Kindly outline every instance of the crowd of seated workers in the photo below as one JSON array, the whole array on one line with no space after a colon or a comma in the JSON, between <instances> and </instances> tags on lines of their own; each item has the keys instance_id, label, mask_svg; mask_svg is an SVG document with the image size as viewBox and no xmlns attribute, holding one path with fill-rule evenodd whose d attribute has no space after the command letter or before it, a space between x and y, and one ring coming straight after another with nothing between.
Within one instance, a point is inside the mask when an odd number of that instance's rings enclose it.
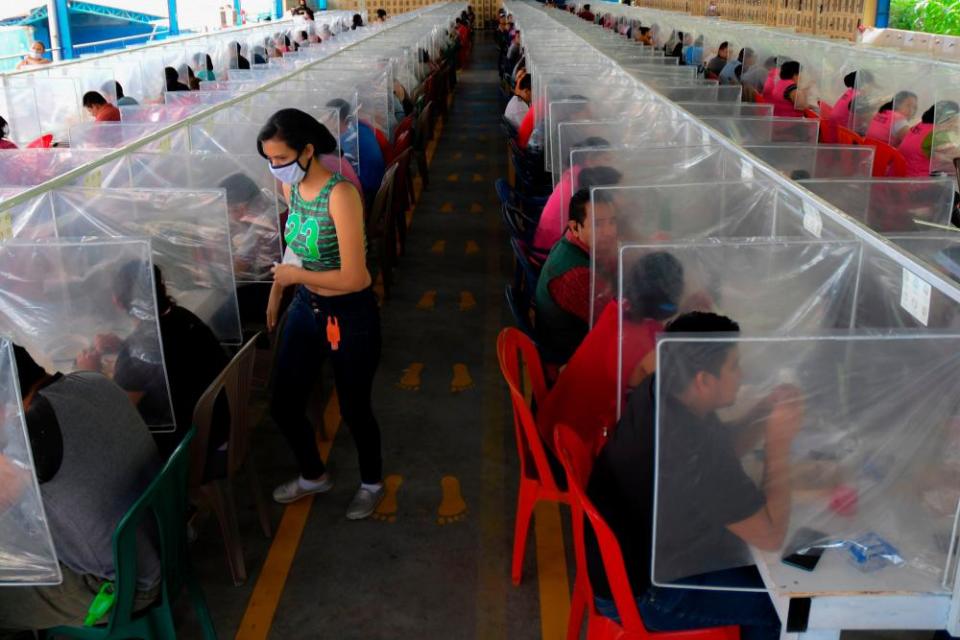
<instances>
[{"instance_id":1,"label":"crowd of seated workers","mask_svg":"<svg viewBox=\"0 0 960 640\"><path fill-rule=\"evenodd\" d=\"M555 186L543 173L542 149L536 144L536 97L530 96L521 43L512 51L516 30L509 15L501 12L498 30L503 118L516 179L501 195L502 211L521 276L507 290L516 323L536 345L548 390L534 405L534 417L548 461L558 478L563 476L554 445L556 425L565 424L598 452L585 491L620 544L629 583L645 626L653 632L739 625L742 637L758 640L780 637L780 621L767 593L655 587L651 581L654 506L656 338L659 333L738 333L738 323L714 312L715 302L711 290L687 290L683 265L668 249L650 251L622 267L621 298L617 298L617 265L604 262L617 255L617 205L610 192L593 188L618 184L621 176L604 155L608 140L592 137L575 146L593 150L567 169ZM784 541L789 509L789 447L801 424L804 408L799 392L788 384L777 388L733 426L717 415L736 401L741 375L737 345L732 341L687 345L676 355L677 365L661 380L664 433L661 448L712 462L703 474L675 474L663 479L677 499L658 515L689 526L676 528L687 533L669 541L666 553L712 548L778 550ZM804 104L798 62L769 60L760 65L750 48L733 53L725 43L704 66L704 74L725 84L750 84L750 95L773 103L780 115L802 117ZM588 526L586 542L589 577L599 614L620 621L596 538ZM748 564L742 568L689 575L684 581L698 587L715 585L760 590L764 587L756 568ZM876 114L885 117L887 129L909 137L908 128L893 124L916 113L916 96L901 94ZM739 454L760 443L765 453L764 481L758 488L742 467ZM702 41L680 38L667 51L696 64L702 54Z\"/></svg>"},{"instance_id":2,"label":"crowd of seated workers","mask_svg":"<svg viewBox=\"0 0 960 640\"><path fill-rule=\"evenodd\" d=\"M14 351L31 450L47 519L63 576L62 585L8 589L0 600L0 637L62 625L81 626L88 622L105 622L107 614L88 621L92 601L115 577L113 536L120 521L194 425L194 411L204 393L229 364L229 356L209 326L169 295L160 267L153 266L152 278L145 278L142 263L129 262L118 269L110 286L117 313L129 318L134 329L126 335L92 335L89 346L77 355L73 373L46 371L26 349L16 345ZM317 324L310 304L334 308L361 300L376 315L369 274L357 291L334 295L348 261L364 252L362 194L372 199L385 173L380 136L391 149L397 138L364 121L357 122L362 174L354 176L338 155L342 143L307 113L297 112L319 132L308 145L298 145L304 126L282 129L269 123L258 136L258 148L276 175L298 189L313 189L318 179L335 187L328 204L329 217L343 222L351 211L362 214L351 237L358 247L344 247L334 235L336 249L321 248L322 265L337 260L337 269L297 267L260 260L278 242L274 196L241 171L226 177L216 186L225 189L237 275L256 281L271 268L276 276L273 287L254 282L237 288L244 330L265 324L273 331L287 306L300 308L301 336L289 338L288 359L304 353L306 325ZM333 357L348 372L336 371L345 422L353 428L364 387L356 372L361 350L376 369L372 330L343 335ZM202 481L225 477L232 424L227 395L222 393L214 401ZM138 579L134 610L146 608L162 594L160 552L152 531L144 529L138 533ZM0 453L0 514L16 503L30 480L29 473ZM278 303L272 295L277 281L289 285L292 271L304 271L333 283L331 289L288 286L291 294ZM442 60L456 69L463 28L476 18L471 7L451 27ZM82 104L99 123L119 120L118 109L97 92L85 93ZM394 118L416 127L416 108L403 85L394 85ZM281 150L300 153L290 165L303 170L302 176L279 172L273 158ZM367 517L383 494L382 482L369 498L358 513L355 499L348 511L348 518ZM285 248L292 237L296 256L310 248L288 227L279 239ZM273 496L288 503L318 490L298 488ZM379 437L368 437L365 458L379 460ZM0 119L0 149L9 146L7 121ZM348 103L332 103L345 120L351 116ZM378 470L363 479L376 488ZM148 425L173 425L172 430L154 431ZM287 375L306 379L297 368L288 368ZM316 370L312 352L302 362ZM278 393L275 405L291 410ZM117 97L123 99L122 87L115 86ZM304 433L314 442L312 426ZM309 390L301 394L305 405Z\"/></svg>"}]
</instances>

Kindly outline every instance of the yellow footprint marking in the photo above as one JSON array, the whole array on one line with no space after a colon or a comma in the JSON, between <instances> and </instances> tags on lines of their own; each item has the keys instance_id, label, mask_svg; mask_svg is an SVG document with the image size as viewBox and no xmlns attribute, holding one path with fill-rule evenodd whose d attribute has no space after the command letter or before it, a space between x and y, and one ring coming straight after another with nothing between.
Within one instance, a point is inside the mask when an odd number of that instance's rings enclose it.
<instances>
[{"instance_id":1,"label":"yellow footprint marking","mask_svg":"<svg viewBox=\"0 0 960 640\"><path fill-rule=\"evenodd\" d=\"M459 180L459 174L457 173L452 173L447 176L447 181L450 182L458 182Z\"/></svg>"},{"instance_id":2,"label":"yellow footprint marking","mask_svg":"<svg viewBox=\"0 0 960 640\"><path fill-rule=\"evenodd\" d=\"M381 522L394 523L396 520L398 509L398 504L397 495L403 482L402 476L395 474L391 474L384 479L385 491L384 497L372 515L373 519Z\"/></svg>"},{"instance_id":3,"label":"yellow footprint marking","mask_svg":"<svg viewBox=\"0 0 960 640\"><path fill-rule=\"evenodd\" d=\"M433 254L441 255L445 252L446 242L445 240L436 240L430 250Z\"/></svg>"},{"instance_id":4,"label":"yellow footprint marking","mask_svg":"<svg viewBox=\"0 0 960 640\"><path fill-rule=\"evenodd\" d=\"M477 303L474 295L468 291L462 291L460 294L460 301L459 308L461 312L468 311L476 307Z\"/></svg>"},{"instance_id":5,"label":"yellow footprint marking","mask_svg":"<svg viewBox=\"0 0 960 640\"><path fill-rule=\"evenodd\" d=\"M475 153L475 160L485 160L487 156L483 153Z\"/></svg>"},{"instance_id":6,"label":"yellow footprint marking","mask_svg":"<svg viewBox=\"0 0 960 640\"><path fill-rule=\"evenodd\" d=\"M456 477L448 475L443 477L440 482L442 490L442 499L437 511L437 525L443 525L451 524L465 519L467 512L467 505L462 495L459 481Z\"/></svg>"},{"instance_id":7,"label":"yellow footprint marking","mask_svg":"<svg viewBox=\"0 0 960 640\"><path fill-rule=\"evenodd\" d=\"M433 310L435 307L437 294L437 290L429 290L424 292L417 305L417 309L422 310Z\"/></svg>"},{"instance_id":8,"label":"yellow footprint marking","mask_svg":"<svg viewBox=\"0 0 960 640\"><path fill-rule=\"evenodd\" d=\"M470 213L482 213L483 211L483 207L481 204L477 203L473 203L470 208Z\"/></svg>"},{"instance_id":9,"label":"yellow footprint marking","mask_svg":"<svg viewBox=\"0 0 960 640\"><path fill-rule=\"evenodd\" d=\"M452 393L459 393L470 389L474 386L474 382L470 374L466 364L461 363L453 364L453 376L451 381L450 388Z\"/></svg>"},{"instance_id":10,"label":"yellow footprint marking","mask_svg":"<svg viewBox=\"0 0 960 640\"><path fill-rule=\"evenodd\" d=\"M440 213L452 213L454 210L454 205L450 202L445 202L440 208Z\"/></svg>"},{"instance_id":11,"label":"yellow footprint marking","mask_svg":"<svg viewBox=\"0 0 960 640\"><path fill-rule=\"evenodd\" d=\"M478 173L474 173L472 177L472 181L475 183L479 183L484 181L484 179L483 175Z\"/></svg>"},{"instance_id":12,"label":"yellow footprint marking","mask_svg":"<svg viewBox=\"0 0 960 640\"><path fill-rule=\"evenodd\" d=\"M452 155L452 159L457 160L461 159L462 157L462 152L456 152Z\"/></svg>"},{"instance_id":13,"label":"yellow footprint marking","mask_svg":"<svg viewBox=\"0 0 960 640\"><path fill-rule=\"evenodd\" d=\"M99 168L90 172L84 176L82 182L84 187L89 188L100 188L102 185L102 176L101 171Z\"/></svg>"},{"instance_id":14,"label":"yellow footprint marking","mask_svg":"<svg viewBox=\"0 0 960 640\"><path fill-rule=\"evenodd\" d=\"M425 364L420 362L415 362L403 371L403 374L396 386L401 389L411 391L417 391L420 389L422 374Z\"/></svg>"},{"instance_id":15,"label":"yellow footprint marking","mask_svg":"<svg viewBox=\"0 0 960 640\"><path fill-rule=\"evenodd\" d=\"M471 240L466 242L465 249L465 255L475 255L480 253L480 247L475 241Z\"/></svg>"}]
</instances>

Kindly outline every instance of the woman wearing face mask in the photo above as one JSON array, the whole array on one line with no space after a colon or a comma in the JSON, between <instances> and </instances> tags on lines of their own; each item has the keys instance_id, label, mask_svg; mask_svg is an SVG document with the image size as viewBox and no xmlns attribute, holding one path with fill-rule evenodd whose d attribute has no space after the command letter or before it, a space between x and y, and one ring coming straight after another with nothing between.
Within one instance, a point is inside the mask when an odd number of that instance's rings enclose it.
<instances>
[{"instance_id":1,"label":"woman wearing face mask","mask_svg":"<svg viewBox=\"0 0 960 640\"><path fill-rule=\"evenodd\" d=\"M330 132L308 113L295 109L284 109L273 114L258 134L258 152L269 161L272 174L282 182L290 213L283 233L288 246L283 264L274 267L274 280L267 309L267 325L271 331L277 327L280 302L285 287L297 288L279 339L271 413L291 446L299 466L299 476L277 487L273 494L275 501L287 504L313 493L326 493L334 486L318 453L312 427L306 415L307 403L324 358L331 358L341 413L350 429L358 451L361 484L347 511L347 519L362 519L371 515L384 496L379 428L371 407L372 382L380 359L381 339L379 311L365 257L366 243L361 195L344 177L324 167L319 158L337 151L337 142Z\"/></svg>"},{"instance_id":2,"label":"woman wearing face mask","mask_svg":"<svg viewBox=\"0 0 960 640\"><path fill-rule=\"evenodd\" d=\"M29 52L17 66L17 70L21 69L28 66L50 64L51 60L44 58L43 54L45 50L45 46L40 41L36 41L31 44Z\"/></svg>"}]
</instances>

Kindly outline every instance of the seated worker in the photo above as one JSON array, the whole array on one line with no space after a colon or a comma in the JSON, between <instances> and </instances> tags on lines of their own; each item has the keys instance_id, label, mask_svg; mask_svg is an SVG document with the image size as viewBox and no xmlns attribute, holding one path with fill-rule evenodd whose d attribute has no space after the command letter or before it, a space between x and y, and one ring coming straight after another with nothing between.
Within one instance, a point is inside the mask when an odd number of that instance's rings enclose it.
<instances>
[{"instance_id":1,"label":"seated worker","mask_svg":"<svg viewBox=\"0 0 960 640\"><path fill-rule=\"evenodd\" d=\"M755 63L755 56L752 50L748 48L742 48L735 60L728 61L718 75L720 85L735 85L740 84L743 70L751 68Z\"/></svg>"},{"instance_id":2,"label":"seated worker","mask_svg":"<svg viewBox=\"0 0 960 640\"><path fill-rule=\"evenodd\" d=\"M728 61L729 52L728 50L729 46L727 42L722 42L719 46L717 54L707 62L705 69L705 75L707 79L718 79Z\"/></svg>"},{"instance_id":3,"label":"seated worker","mask_svg":"<svg viewBox=\"0 0 960 640\"><path fill-rule=\"evenodd\" d=\"M648 377L635 389L616 429L597 458L586 492L619 541L632 591L645 626L651 631L684 630L724 625L740 625L744 640L773 640L779 637L780 623L768 594L657 587L651 584L651 557L654 509L654 469L659 465L659 491L672 499L659 501L658 526L674 535L657 537L658 570L667 561L670 569L696 571L712 559L731 568L744 561L739 568L668 580L692 584L764 589L761 577L748 558L747 544L765 551L779 551L787 531L790 508L790 446L803 421L803 399L795 388L779 387L736 425L723 423L715 412L736 403L741 377L738 349L733 342L672 344L670 364L658 363L662 397L658 408L653 377ZM585 538L589 574L599 613L618 620L593 531L588 527ZM730 319L712 313L694 312L677 317L666 329L667 334L737 333L740 327ZM761 435L765 436L763 486L758 488L743 469L740 457L752 449ZM662 411L660 433L656 433L656 410Z\"/></svg>"},{"instance_id":4,"label":"seated worker","mask_svg":"<svg viewBox=\"0 0 960 640\"><path fill-rule=\"evenodd\" d=\"M387 22L387 11L381 8L376 10L376 22L383 23Z\"/></svg>"},{"instance_id":5,"label":"seated worker","mask_svg":"<svg viewBox=\"0 0 960 640\"><path fill-rule=\"evenodd\" d=\"M592 203L589 189L581 189L572 198L567 232L550 252L542 268L535 293L535 327L542 358L551 369L559 368L566 363L586 336L590 327L591 291L591 253L593 243L605 247L616 241L616 219L611 200L606 192L597 192Z\"/></svg>"},{"instance_id":6,"label":"seated worker","mask_svg":"<svg viewBox=\"0 0 960 640\"><path fill-rule=\"evenodd\" d=\"M826 120L836 125L855 130L853 108L857 97L861 91L873 81L873 76L868 70L850 72L844 76L843 82L846 89L839 99L835 102Z\"/></svg>"},{"instance_id":7,"label":"seated worker","mask_svg":"<svg viewBox=\"0 0 960 640\"><path fill-rule=\"evenodd\" d=\"M121 84L115 81L114 84L115 93L117 98L117 106L136 106L139 104L137 100L129 96L125 95Z\"/></svg>"},{"instance_id":8,"label":"seated worker","mask_svg":"<svg viewBox=\"0 0 960 640\"><path fill-rule=\"evenodd\" d=\"M629 269L624 285L623 338L619 338L620 322L620 304L615 300L608 303L587 336L562 370L536 416L538 428L546 444L552 449L554 445L553 431L558 422L566 424L579 433L585 442L599 442L601 437L605 438L616 422L618 395L626 407L626 391L654 372L656 335L663 331L663 322L676 314L683 293L684 277L682 265L673 255L665 252L654 252L644 256ZM618 370L622 343L623 381L618 383Z\"/></svg>"},{"instance_id":9,"label":"seated worker","mask_svg":"<svg viewBox=\"0 0 960 640\"><path fill-rule=\"evenodd\" d=\"M352 23L350 29L353 30L364 27L364 23L361 14L355 13L352 17Z\"/></svg>"},{"instance_id":10,"label":"seated worker","mask_svg":"<svg viewBox=\"0 0 960 640\"><path fill-rule=\"evenodd\" d=\"M912 91L899 91L892 100L887 102L880 106L878 112L871 121L866 133L867 138L887 143L895 147L899 146L910 127L909 122L915 117L918 110L918 98Z\"/></svg>"},{"instance_id":11,"label":"seated worker","mask_svg":"<svg viewBox=\"0 0 960 640\"><path fill-rule=\"evenodd\" d=\"M310 21L314 20L314 11L308 5L306 0L299 0L298 5L291 9L291 16L297 16L301 15Z\"/></svg>"},{"instance_id":12,"label":"seated worker","mask_svg":"<svg viewBox=\"0 0 960 640\"><path fill-rule=\"evenodd\" d=\"M363 188L364 201L368 210L372 207L386 169L384 158L373 127L365 122L358 120L356 129L358 138L359 154L360 158L358 172L359 178ZM340 143L346 157L352 164L357 165L357 158L352 157L352 144L347 144L352 134L350 126L351 105L345 100L338 98L328 102L325 106L334 108L338 110L340 119Z\"/></svg>"},{"instance_id":13,"label":"seated worker","mask_svg":"<svg viewBox=\"0 0 960 640\"><path fill-rule=\"evenodd\" d=\"M199 398L229 361L211 330L190 311L179 306L167 293L160 268L154 266L154 282L162 344L162 362L155 351L157 342L152 322L137 321L137 329L124 340L113 334L96 335L93 348L81 353L77 360L78 368L100 372L102 354L117 353L114 380L127 394L148 424L163 424L164 418L169 422L169 406L164 379L164 363L173 407L173 422L176 428L172 433L153 433L157 446L163 456L168 457L192 426L194 409ZM142 267L139 263L131 263L119 271L114 287L114 300L136 319L141 312L137 308L149 293L136 290L142 281L139 271ZM225 444L229 436L229 419L215 416L210 441L211 452Z\"/></svg>"},{"instance_id":14,"label":"seated worker","mask_svg":"<svg viewBox=\"0 0 960 640\"><path fill-rule=\"evenodd\" d=\"M0 115L0 150L17 149L17 145L8 139L10 132L10 127L6 120Z\"/></svg>"},{"instance_id":15,"label":"seated worker","mask_svg":"<svg viewBox=\"0 0 960 640\"><path fill-rule=\"evenodd\" d=\"M798 88L800 79L800 63L795 61L786 61L781 67L778 80L774 85L772 96L775 117L803 117L806 100L802 91Z\"/></svg>"},{"instance_id":16,"label":"seated worker","mask_svg":"<svg viewBox=\"0 0 960 640\"><path fill-rule=\"evenodd\" d=\"M920 123L910 128L898 148L906 160L907 168L906 177L928 177L932 169L932 162L944 151L955 148L955 144L951 140L953 124L957 119L960 108L957 102L946 100L936 103L922 114Z\"/></svg>"},{"instance_id":17,"label":"seated worker","mask_svg":"<svg viewBox=\"0 0 960 640\"><path fill-rule=\"evenodd\" d=\"M45 513L63 577L61 585L6 588L0 601L0 636L7 637L6 632L47 629L58 625L81 626L102 584L116 578L112 540L116 526L159 471L161 462L146 426L120 387L96 372L50 373L38 365L24 348L13 347L29 440ZM150 605L160 593L161 568L156 548L148 535L140 534L137 557L138 579L133 608L138 611ZM1 493L10 487L5 481Z\"/></svg>"},{"instance_id":18,"label":"seated worker","mask_svg":"<svg viewBox=\"0 0 960 640\"><path fill-rule=\"evenodd\" d=\"M745 90L745 94L749 92L754 98L759 96L766 100L766 87L769 78L770 92L772 96L772 88L777 70L777 60L775 56L771 56L766 59L763 64L753 64L745 67L741 77L741 84Z\"/></svg>"},{"instance_id":19,"label":"seated worker","mask_svg":"<svg viewBox=\"0 0 960 640\"><path fill-rule=\"evenodd\" d=\"M173 92L188 91L190 90L188 86L180 81L177 69L168 66L164 68L166 92Z\"/></svg>"},{"instance_id":20,"label":"seated worker","mask_svg":"<svg viewBox=\"0 0 960 640\"><path fill-rule=\"evenodd\" d=\"M595 16L591 9L591 4L584 4L582 9L578 15L581 19L591 22L595 21Z\"/></svg>"},{"instance_id":21,"label":"seated worker","mask_svg":"<svg viewBox=\"0 0 960 640\"><path fill-rule=\"evenodd\" d=\"M16 70L20 70L30 66L51 64L51 60L44 58L45 47L43 43L39 41L35 41L31 44L29 52L17 65Z\"/></svg>"},{"instance_id":22,"label":"seated worker","mask_svg":"<svg viewBox=\"0 0 960 640\"><path fill-rule=\"evenodd\" d=\"M701 65L703 56L703 48L704 40L703 36L698 36L686 49L684 55L686 65L698 67Z\"/></svg>"},{"instance_id":23,"label":"seated worker","mask_svg":"<svg viewBox=\"0 0 960 640\"><path fill-rule=\"evenodd\" d=\"M212 82L216 80L216 76L212 59L209 54L201 53L194 54L194 66L197 70L196 75L199 81L206 82Z\"/></svg>"},{"instance_id":24,"label":"seated worker","mask_svg":"<svg viewBox=\"0 0 960 640\"><path fill-rule=\"evenodd\" d=\"M524 74L524 76L518 81L514 96L510 100L504 112L504 116L514 127L519 128L522 121L528 110L532 95L532 77L528 74Z\"/></svg>"},{"instance_id":25,"label":"seated worker","mask_svg":"<svg viewBox=\"0 0 960 640\"><path fill-rule=\"evenodd\" d=\"M548 199L541 214L531 247L539 253L548 253L564 234L569 218L569 209L573 202L572 197L568 200L563 196L584 189L589 193L589 188L619 184L622 174L615 169L605 166L592 166L598 162L603 162L602 154L597 154L591 162L591 166L572 167L560 177L567 182L559 182Z\"/></svg>"},{"instance_id":26,"label":"seated worker","mask_svg":"<svg viewBox=\"0 0 960 640\"><path fill-rule=\"evenodd\" d=\"M231 63L230 68L242 70L250 70L250 62L242 53L242 46L237 42L233 42L227 45L231 51Z\"/></svg>"},{"instance_id":27,"label":"seated worker","mask_svg":"<svg viewBox=\"0 0 960 640\"><path fill-rule=\"evenodd\" d=\"M119 122L121 119L120 109L106 101L104 97L98 92L94 91L88 91L83 95L82 104L88 113L94 118L96 122Z\"/></svg>"}]
</instances>

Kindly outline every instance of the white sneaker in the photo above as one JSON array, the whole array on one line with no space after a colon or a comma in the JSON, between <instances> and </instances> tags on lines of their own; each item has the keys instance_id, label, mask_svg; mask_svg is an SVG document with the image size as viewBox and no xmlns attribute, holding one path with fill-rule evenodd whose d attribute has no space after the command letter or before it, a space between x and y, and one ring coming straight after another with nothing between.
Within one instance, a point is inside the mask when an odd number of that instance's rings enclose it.
<instances>
[{"instance_id":1,"label":"white sneaker","mask_svg":"<svg viewBox=\"0 0 960 640\"><path fill-rule=\"evenodd\" d=\"M385 489L382 484L377 490L371 490L361 486L348 507L346 515L347 519L354 520L360 520L369 517L375 510L385 496Z\"/></svg>"},{"instance_id":2,"label":"white sneaker","mask_svg":"<svg viewBox=\"0 0 960 640\"><path fill-rule=\"evenodd\" d=\"M272 496L275 501L282 504L286 504L294 502L310 494L319 494L328 492L333 488L334 484L332 477L326 473L324 479L320 482L315 483L310 481L311 488L306 488L301 485L299 476L278 486L273 492Z\"/></svg>"}]
</instances>

